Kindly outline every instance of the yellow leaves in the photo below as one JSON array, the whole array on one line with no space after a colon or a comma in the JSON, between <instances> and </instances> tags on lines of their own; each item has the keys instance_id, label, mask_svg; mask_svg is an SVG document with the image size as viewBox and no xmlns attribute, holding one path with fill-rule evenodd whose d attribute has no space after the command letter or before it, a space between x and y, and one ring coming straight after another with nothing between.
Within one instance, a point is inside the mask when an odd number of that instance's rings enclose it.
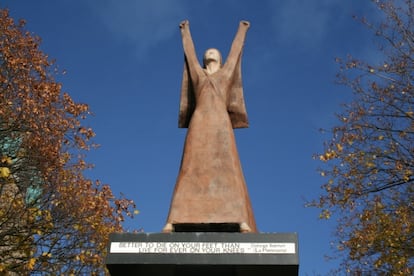
<instances>
[{"instance_id":1,"label":"yellow leaves","mask_svg":"<svg viewBox=\"0 0 414 276\"><path fill-rule=\"evenodd\" d=\"M334 158L337 157L337 153L336 152L332 150L329 150L322 155L319 156L320 160L325 162Z\"/></svg>"},{"instance_id":2,"label":"yellow leaves","mask_svg":"<svg viewBox=\"0 0 414 276\"><path fill-rule=\"evenodd\" d=\"M82 250L80 253L75 256L75 260L78 261L80 261L82 263L92 262L93 263L99 263L97 262L101 259L99 255L98 254L94 254L91 250Z\"/></svg>"},{"instance_id":3,"label":"yellow leaves","mask_svg":"<svg viewBox=\"0 0 414 276\"><path fill-rule=\"evenodd\" d=\"M378 210L382 210L384 207L383 203L381 201L377 200L375 203L375 208Z\"/></svg>"},{"instance_id":4,"label":"yellow leaves","mask_svg":"<svg viewBox=\"0 0 414 276\"><path fill-rule=\"evenodd\" d=\"M11 165L13 162L11 158L7 156L2 156L0 160L0 163L5 163L3 164Z\"/></svg>"},{"instance_id":5,"label":"yellow leaves","mask_svg":"<svg viewBox=\"0 0 414 276\"><path fill-rule=\"evenodd\" d=\"M11 173L9 168L7 167L0 167L0 177L3 178L7 178L9 177Z\"/></svg>"},{"instance_id":6,"label":"yellow leaves","mask_svg":"<svg viewBox=\"0 0 414 276\"><path fill-rule=\"evenodd\" d=\"M365 163L366 167L371 168L375 167L376 165L376 164L370 161L368 161Z\"/></svg>"},{"instance_id":7,"label":"yellow leaves","mask_svg":"<svg viewBox=\"0 0 414 276\"><path fill-rule=\"evenodd\" d=\"M377 260L374 264L375 268L377 268L377 269L383 265L383 263L381 259Z\"/></svg>"},{"instance_id":8,"label":"yellow leaves","mask_svg":"<svg viewBox=\"0 0 414 276\"><path fill-rule=\"evenodd\" d=\"M43 219L47 221L51 221L52 220L52 216L50 211L48 210L44 210L43 213Z\"/></svg>"},{"instance_id":9,"label":"yellow leaves","mask_svg":"<svg viewBox=\"0 0 414 276\"><path fill-rule=\"evenodd\" d=\"M44 252L40 255L45 258L45 257L48 258L52 257L52 254L49 252Z\"/></svg>"},{"instance_id":10,"label":"yellow leaves","mask_svg":"<svg viewBox=\"0 0 414 276\"><path fill-rule=\"evenodd\" d=\"M355 75L339 72L340 82L349 86L355 93L356 98L339 113L339 125L332 128L332 139L326 142L327 148L319 158L328 164L322 168L326 183L322 186L324 195L314 205L320 208L338 212L338 240L346 240L344 257L350 260L351 270L360 264L365 271L375 271L375 268L387 275L413 275L413 251L412 234L414 230L413 209L413 187L412 182L414 178L413 159L413 128L414 110L410 96L412 96L412 83L404 78L410 64L405 57L400 55L403 51L389 51L393 56L386 57L384 61L372 66L362 60ZM390 10L396 20L387 21L386 29L379 23L379 35L392 33L396 30L389 23L399 22L398 12L403 12L402 16L413 15L412 11L406 11L397 4L398 8ZM330 212L322 212L320 218L330 218ZM382 4L385 9L392 6L394 1L384 1L390 4ZM334 178L334 183L328 183L330 177ZM340 69L354 68L344 66ZM398 32L402 26L398 25ZM338 140L342 145L337 145Z\"/></svg>"},{"instance_id":11,"label":"yellow leaves","mask_svg":"<svg viewBox=\"0 0 414 276\"><path fill-rule=\"evenodd\" d=\"M409 111L405 113L408 117L413 118L414 116L414 112L413 111Z\"/></svg>"},{"instance_id":12,"label":"yellow leaves","mask_svg":"<svg viewBox=\"0 0 414 276\"><path fill-rule=\"evenodd\" d=\"M320 160L325 162L338 157L338 155L342 153L344 149L343 145L339 143L337 143L334 145L335 149L331 148L327 149L325 153L319 156L319 158Z\"/></svg>"},{"instance_id":13,"label":"yellow leaves","mask_svg":"<svg viewBox=\"0 0 414 276\"><path fill-rule=\"evenodd\" d=\"M27 262L27 266L28 270L33 270L34 267L36 263L37 259L35 258L30 258L28 264Z\"/></svg>"},{"instance_id":14,"label":"yellow leaves","mask_svg":"<svg viewBox=\"0 0 414 276\"><path fill-rule=\"evenodd\" d=\"M405 182L409 182L411 178L413 175L413 171L412 171L409 169L408 169L404 172L403 179Z\"/></svg>"},{"instance_id":15,"label":"yellow leaves","mask_svg":"<svg viewBox=\"0 0 414 276\"><path fill-rule=\"evenodd\" d=\"M41 209L37 209L35 213L36 216L41 216L42 214L42 210Z\"/></svg>"},{"instance_id":16,"label":"yellow leaves","mask_svg":"<svg viewBox=\"0 0 414 276\"><path fill-rule=\"evenodd\" d=\"M412 231L412 212L409 207L404 205L396 208L393 212L390 212L390 209L395 208L390 206L382 197L376 196L367 204L365 209L358 213L358 226L351 229L352 233L346 243L346 245L351 252L350 257L356 260L360 260L366 256L366 254L374 249L376 253L376 257L372 261L372 265L377 268L387 266L397 271L402 271L402 269L407 268L408 261L407 256L411 256L409 242Z\"/></svg>"},{"instance_id":17,"label":"yellow leaves","mask_svg":"<svg viewBox=\"0 0 414 276\"><path fill-rule=\"evenodd\" d=\"M319 216L320 219L329 219L331 216L331 212L328 210L326 209L322 211Z\"/></svg>"},{"instance_id":18,"label":"yellow leaves","mask_svg":"<svg viewBox=\"0 0 414 276\"><path fill-rule=\"evenodd\" d=\"M336 157L337 157L337 153L333 150L328 151L326 154L325 152L325 156L327 160L332 159Z\"/></svg>"},{"instance_id":19,"label":"yellow leaves","mask_svg":"<svg viewBox=\"0 0 414 276\"><path fill-rule=\"evenodd\" d=\"M404 138L406 138L408 133L404 131L402 131L399 133L399 137Z\"/></svg>"},{"instance_id":20,"label":"yellow leaves","mask_svg":"<svg viewBox=\"0 0 414 276\"><path fill-rule=\"evenodd\" d=\"M137 215L141 212L139 210L135 209L133 213L135 214L133 215Z\"/></svg>"}]
</instances>

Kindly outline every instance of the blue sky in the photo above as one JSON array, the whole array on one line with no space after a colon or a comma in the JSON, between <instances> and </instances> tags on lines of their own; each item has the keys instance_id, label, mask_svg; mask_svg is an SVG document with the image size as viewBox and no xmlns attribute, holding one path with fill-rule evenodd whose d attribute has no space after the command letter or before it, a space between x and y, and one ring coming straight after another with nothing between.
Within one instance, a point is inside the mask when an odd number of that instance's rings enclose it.
<instances>
[{"instance_id":1,"label":"blue sky","mask_svg":"<svg viewBox=\"0 0 414 276\"><path fill-rule=\"evenodd\" d=\"M183 53L178 25L184 18L189 20L198 57L209 47L218 48L226 58L240 20L250 20L251 27L247 35L242 64L244 92L250 124L250 128L236 130L237 145L259 230L263 232L297 232L299 236L300 260L300 275L326 274L337 262L326 262L324 255L332 252L330 247L335 221L319 221L317 209L304 208L305 200L318 197L323 180L317 173L319 163L311 157L322 150L323 141L330 137L319 132L319 128L328 128L336 123L335 112L340 112L340 104L351 99L349 90L333 84L338 67L333 59L350 54L375 60L371 34L352 19L352 15L373 15L374 9L370 1L350 0L279 0L170 1L166 0L138 1L101 0L97 1L22 1L2 0L0 7L9 9L14 18L26 18L28 30L42 37L42 48L67 74L59 78L64 88L75 100L89 104L94 115L84 123L93 128L97 134L95 141L102 146L88 154L88 160L96 166L88 175L110 185L116 194L122 193L135 201L141 213L136 218L125 223L125 228L130 230L142 228L147 232L160 232L165 222L180 162L186 129L178 129L178 106L183 64Z\"/></svg>"}]
</instances>

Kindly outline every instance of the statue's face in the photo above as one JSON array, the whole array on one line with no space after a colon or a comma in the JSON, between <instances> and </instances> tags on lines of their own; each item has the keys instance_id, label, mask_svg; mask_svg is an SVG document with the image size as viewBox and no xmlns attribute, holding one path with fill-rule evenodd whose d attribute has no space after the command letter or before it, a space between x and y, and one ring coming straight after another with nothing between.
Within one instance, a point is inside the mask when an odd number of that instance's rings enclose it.
<instances>
[{"instance_id":1,"label":"statue's face","mask_svg":"<svg viewBox=\"0 0 414 276\"><path fill-rule=\"evenodd\" d=\"M206 64L206 61L215 61L220 63L221 65L221 55L219 51L217 49L211 48L206 51L204 55L204 61Z\"/></svg>"}]
</instances>

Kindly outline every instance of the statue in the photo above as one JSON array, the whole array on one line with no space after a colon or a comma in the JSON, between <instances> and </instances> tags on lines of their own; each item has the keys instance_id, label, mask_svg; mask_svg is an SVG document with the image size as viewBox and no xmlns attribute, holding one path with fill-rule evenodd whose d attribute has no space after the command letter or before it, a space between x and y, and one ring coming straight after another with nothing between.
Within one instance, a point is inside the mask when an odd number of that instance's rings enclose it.
<instances>
[{"instance_id":1,"label":"statue","mask_svg":"<svg viewBox=\"0 0 414 276\"><path fill-rule=\"evenodd\" d=\"M241 75L241 59L243 46L246 34L250 24L246 21L241 21L226 61L223 66L220 52L216 49L208 49L204 55L204 68L199 65L189 27L189 23L186 19L180 25L185 58L179 115L179 127L188 129L179 172L164 232L176 231L177 226L185 224L234 224L239 225L239 232L257 232L256 226L237 150L233 128L243 128L248 127L247 115L244 102Z\"/></svg>"}]
</instances>

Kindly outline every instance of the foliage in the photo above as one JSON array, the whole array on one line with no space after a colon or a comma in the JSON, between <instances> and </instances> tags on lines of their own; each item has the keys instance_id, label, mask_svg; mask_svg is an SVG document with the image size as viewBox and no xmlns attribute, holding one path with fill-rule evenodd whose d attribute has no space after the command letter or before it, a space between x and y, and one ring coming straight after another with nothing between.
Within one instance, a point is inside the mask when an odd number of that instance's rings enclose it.
<instances>
[{"instance_id":1,"label":"foliage","mask_svg":"<svg viewBox=\"0 0 414 276\"><path fill-rule=\"evenodd\" d=\"M81 122L89 113L89 107L85 104L75 103L69 95L61 91L61 84L56 82L57 68L39 48L40 40L24 29L24 20L17 23L9 16L8 11L0 9L0 274L15 273L19 275L36 274L100 274L105 272L103 264L109 233L119 231L125 215L132 215L130 210L135 207L133 202L127 199L114 197L109 186L94 182L84 177L83 172L92 166L84 161L85 153L93 146L91 139L94 135L93 129L82 126Z\"/></svg>"},{"instance_id":2,"label":"foliage","mask_svg":"<svg viewBox=\"0 0 414 276\"><path fill-rule=\"evenodd\" d=\"M341 69L338 75L338 82L351 88L355 99L349 104L345 105L343 111L338 116L340 124L332 129L333 135L332 139L326 143L324 152L318 156L325 164L320 174L328 180L322 187L324 191L320 199L310 204L322 208L321 217L328 219L332 213L338 216L338 228L336 232L338 240L337 248L340 256L344 257L343 267L354 274L363 274L412 275L414 269L414 88L414 1L383 0L373 2L381 13L380 23L371 23L362 17L361 22L374 32L381 54L374 64L357 59L350 56L343 60L338 59Z\"/></svg>"}]
</instances>

